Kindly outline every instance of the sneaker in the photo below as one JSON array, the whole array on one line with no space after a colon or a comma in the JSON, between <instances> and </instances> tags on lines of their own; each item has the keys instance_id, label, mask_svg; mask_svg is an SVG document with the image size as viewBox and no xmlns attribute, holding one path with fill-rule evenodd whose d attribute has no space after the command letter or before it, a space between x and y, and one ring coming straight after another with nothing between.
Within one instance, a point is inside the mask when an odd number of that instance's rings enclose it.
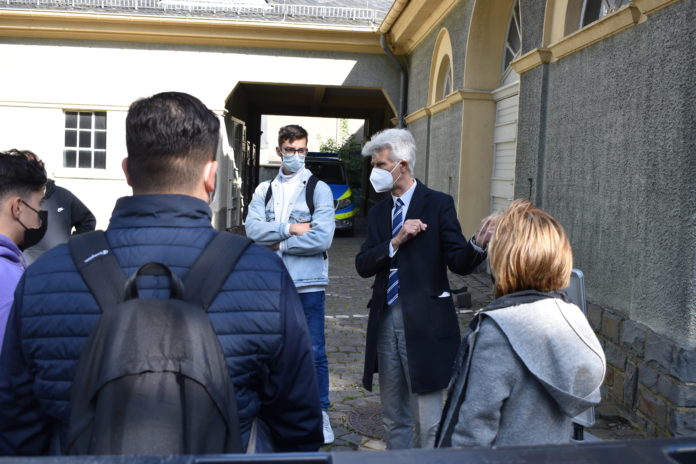
<instances>
[{"instance_id":1,"label":"sneaker","mask_svg":"<svg viewBox=\"0 0 696 464\"><path fill-rule=\"evenodd\" d=\"M323 428L324 444L330 444L334 442L334 434L330 422L329 416L327 412L322 410L323 424Z\"/></svg>"}]
</instances>

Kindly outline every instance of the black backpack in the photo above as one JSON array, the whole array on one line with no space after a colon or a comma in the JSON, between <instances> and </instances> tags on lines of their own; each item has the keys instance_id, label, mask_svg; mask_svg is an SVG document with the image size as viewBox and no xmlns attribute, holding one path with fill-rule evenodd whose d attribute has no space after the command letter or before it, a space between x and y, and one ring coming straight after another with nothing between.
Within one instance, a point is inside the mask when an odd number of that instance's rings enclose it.
<instances>
[{"instance_id":1,"label":"black backpack","mask_svg":"<svg viewBox=\"0 0 696 464\"><path fill-rule=\"evenodd\" d=\"M72 237L69 242L72 257L102 311L100 320L90 335L81 354L71 392L71 407L66 450L70 454L120 454L143 455L230 453L242 452L236 396L219 342L206 311L251 240L219 232L196 261L183 282L162 263L146 263L127 279L114 256L102 230ZM139 299L136 278L141 275L165 275L170 279L170 299Z\"/></svg>"}]
</instances>

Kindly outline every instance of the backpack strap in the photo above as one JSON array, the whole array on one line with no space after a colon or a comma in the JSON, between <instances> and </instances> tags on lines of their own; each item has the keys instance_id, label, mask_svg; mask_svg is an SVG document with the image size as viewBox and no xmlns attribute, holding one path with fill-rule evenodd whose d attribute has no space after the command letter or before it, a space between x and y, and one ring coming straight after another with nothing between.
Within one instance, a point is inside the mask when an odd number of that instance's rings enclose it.
<instances>
[{"instance_id":1,"label":"backpack strap","mask_svg":"<svg viewBox=\"0 0 696 464\"><path fill-rule=\"evenodd\" d=\"M234 268L242 255L252 242L250 239L225 232L218 232L194 263L184 280L184 300L191 302L199 302L207 312L207 310L227 278Z\"/></svg>"},{"instance_id":2,"label":"backpack strap","mask_svg":"<svg viewBox=\"0 0 696 464\"><path fill-rule=\"evenodd\" d=\"M315 190L318 180L318 178L312 174L309 178L306 183L305 190L305 200L309 210L311 216L313 216L315 208L314 203L314 194ZM269 186L265 196L264 205L267 205L271 199L273 195L271 184L273 180L269 180Z\"/></svg>"},{"instance_id":3,"label":"backpack strap","mask_svg":"<svg viewBox=\"0 0 696 464\"><path fill-rule=\"evenodd\" d=\"M103 231L99 230L77 235L71 236L68 243L72 258L83 279L102 310L124 300L123 290L126 282L126 277L114 255Z\"/></svg>"},{"instance_id":4,"label":"backpack strap","mask_svg":"<svg viewBox=\"0 0 696 464\"><path fill-rule=\"evenodd\" d=\"M273 194L272 189L272 180L269 180L268 183L269 185L266 194L264 204L266 206L271 199Z\"/></svg>"},{"instance_id":5,"label":"backpack strap","mask_svg":"<svg viewBox=\"0 0 696 464\"><path fill-rule=\"evenodd\" d=\"M313 216L315 208L314 203L314 194L318 179L315 175L311 175L307 181L306 186L306 191L305 189L306 196L305 200L310 212L310 216Z\"/></svg>"}]
</instances>

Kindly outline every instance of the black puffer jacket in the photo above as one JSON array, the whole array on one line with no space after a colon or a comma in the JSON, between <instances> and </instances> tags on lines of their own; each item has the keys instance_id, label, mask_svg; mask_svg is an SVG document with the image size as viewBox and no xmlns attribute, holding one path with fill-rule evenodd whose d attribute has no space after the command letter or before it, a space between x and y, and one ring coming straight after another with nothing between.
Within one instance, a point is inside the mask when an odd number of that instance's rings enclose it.
<instances>
[{"instance_id":1,"label":"black puffer jacket","mask_svg":"<svg viewBox=\"0 0 696 464\"><path fill-rule=\"evenodd\" d=\"M267 426L278 451L316 450L322 441L322 421L310 344L302 307L291 279L277 256L265 248L252 245L242 257L209 309L209 317L220 342L236 389L243 441L247 441L252 420L259 416ZM46 253L30 267L19 285L0 361L0 454L43 454L49 451L51 425L64 435L68 420L70 389L81 350L101 311L75 267L66 245L61 245ZM107 233L107 239L124 272L129 275L141 265L151 261L163 262L182 278L216 232L210 224L210 209L203 201L183 195L141 195L122 198L117 203ZM168 284L164 277L144 276L139 279L140 295L146 298L166 297Z\"/></svg>"},{"instance_id":2,"label":"black puffer jacket","mask_svg":"<svg viewBox=\"0 0 696 464\"><path fill-rule=\"evenodd\" d=\"M39 243L25 250L24 254L28 264L33 263L44 252L60 244L67 242L72 233L78 234L95 230L96 220L91 211L70 191L55 184L54 180L49 179L46 186L46 191L42 208L48 212L48 224L46 234Z\"/></svg>"}]
</instances>

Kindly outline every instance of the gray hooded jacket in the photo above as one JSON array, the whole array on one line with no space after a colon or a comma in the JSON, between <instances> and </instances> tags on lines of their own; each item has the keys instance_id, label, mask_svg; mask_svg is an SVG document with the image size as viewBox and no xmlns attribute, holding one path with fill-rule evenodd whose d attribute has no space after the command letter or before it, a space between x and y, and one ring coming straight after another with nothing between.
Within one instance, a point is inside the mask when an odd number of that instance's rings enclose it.
<instances>
[{"instance_id":1,"label":"gray hooded jacket","mask_svg":"<svg viewBox=\"0 0 696 464\"><path fill-rule=\"evenodd\" d=\"M605 373L605 357L599 342L584 315L578 307L559 298L545 298L532 302L480 312L478 322L466 338L466 351L462 351L461 366L450 388L450 395L443 417L438 445L459 447L472 446L506 446L559 443L568 442L571 435L571 418L600 402L600 389Z\"/></svg>"}]
</instances>

